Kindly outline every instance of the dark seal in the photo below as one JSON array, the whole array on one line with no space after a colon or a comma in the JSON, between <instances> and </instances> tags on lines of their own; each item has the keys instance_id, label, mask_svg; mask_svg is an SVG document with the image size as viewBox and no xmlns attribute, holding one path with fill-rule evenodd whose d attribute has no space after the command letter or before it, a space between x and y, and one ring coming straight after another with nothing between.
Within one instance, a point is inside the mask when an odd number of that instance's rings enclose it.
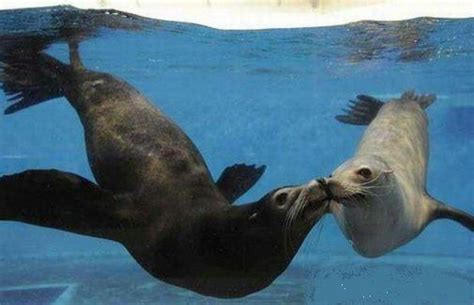
<instances>
[{"instance_id":1,"label":"dark seal","mask_svg":"<svg viewBox=\"0 0 474 305\"><path fill-rule=\"evenodd\" d=\"M304 185L280 188L269 193L256 202L242 205L231 204L254 184L264 172L264 167L237 165L227 168L215 184L199 151L179 127L151 104L134 88L125 82L109 74L87 70L80 61L76 43L70 43L70 64L65 64L40 51L14 51L2 55L2 87L6 94L13 96L14 103L5 110L9 114L56 97L64 96L76 110L84 128L88 159L97 184L74 174L53 170L32 170L0 178L0 219L18 221L116 241L124 245L141 266L154 276L166 282L206 295L225 298L244 296L264 288L285 270L306 236L327 210L328 205L320 183L314 180Z\"/></svg>"}]
</instances>

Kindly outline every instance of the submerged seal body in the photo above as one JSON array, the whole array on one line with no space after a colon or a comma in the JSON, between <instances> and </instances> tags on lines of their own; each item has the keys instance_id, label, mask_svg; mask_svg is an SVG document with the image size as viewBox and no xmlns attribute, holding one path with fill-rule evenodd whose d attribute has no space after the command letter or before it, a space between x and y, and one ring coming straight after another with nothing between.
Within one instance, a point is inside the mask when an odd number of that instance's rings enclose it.
<instances>
[{"instance_id":1,"label":"submerged seal body","mask_svg":"<svg viewBox=\"0 0 474 305\"><path fill-rule=\"evenodd\" d=\"M231 205L234 201L249 189L262 175L264 168L242 165L228 167L215 184L199 151L181 129L150 103L135 89L125 82L109 74L87 70L80 61L76 43L70 43L71 63L65 64L46 54L35 50L2 54L1 83L5 94L13 96L14 103L4 111L9 114L56 97L65 96L77 112L84 128L88 159L97 184L74 174L53 170L32 170L0 178L0 219L28 223L116 241L124 245L142 267L159 279L203 294L223 298L244 296L266 287L285 270L306 236L326 211L328 204L320 183L314 180L299 186L279 188L270 192L259 201L242 205Z\"/></svg>"},{"instance_id":2,"label":"submerged seal body","mask_svg":"<svg viewBox=\"0 0 474 305\"><path fill-rule=\"evenodd\" d=\"M419 96L410 91L403 94L400 98L384 103L370 96L360 95L347 114L335 117L344 124L369 125L365 132L353 157L338 167L326 181L326 187L330 197L334 199L330 205L330 209L347 238L351 240L354 250L365 257L377 257L397 248L415 238L431 221L441 218L447 218L457 221L472 231L474 227L474 218L466 213L444 204L431 197L426 191L426 172L428 157L428 143L427 118L424 110L436 99L433 95Z\"/></svg>"}]
</instances>

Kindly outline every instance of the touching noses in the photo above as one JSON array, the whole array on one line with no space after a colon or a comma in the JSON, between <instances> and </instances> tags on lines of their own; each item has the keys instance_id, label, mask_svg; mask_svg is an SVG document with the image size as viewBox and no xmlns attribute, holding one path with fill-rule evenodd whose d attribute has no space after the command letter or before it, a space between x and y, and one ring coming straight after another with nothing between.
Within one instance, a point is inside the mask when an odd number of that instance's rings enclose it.
<instances>
[{"instance_id":1,"label":"touching noses","mask_svg":"<svg viewBox=\"0 0 474 305\"><path fill-rule=\"evenodd\" d=\"M319 182L319 183L326 196L326 199L330 200L334 199L334 195L331 190L331 187L330 187L332 183L331 178L332 177L331 175L327 178L320 178L316 180Z\"/></svg>"}]
</instances>

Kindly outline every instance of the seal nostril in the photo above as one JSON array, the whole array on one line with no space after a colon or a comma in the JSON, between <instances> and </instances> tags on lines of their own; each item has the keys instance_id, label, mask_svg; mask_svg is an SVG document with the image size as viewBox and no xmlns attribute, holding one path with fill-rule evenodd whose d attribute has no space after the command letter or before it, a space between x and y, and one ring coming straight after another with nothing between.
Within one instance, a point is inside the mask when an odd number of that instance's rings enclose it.
<instances>
[{"instance_id":1,"label":"seal nostril","mask_svg":"<svg viewBox=\"0 0 474 305\"><path fill-rule=\"evenodd\" d=\"M275 198L277 204L280 205L280 206L285 204L288 197L288 194L285 192L281 192L283 193L278 194L276 198L276 200Z\"/></svg>"},{"instance_id":2,"label":"seal nostril","mask_svg":"<svg viewBox=\"0 0 474 305\"><path fill-rule=\"evenodd\" d=\"M326 179L322 179L321 185L322 189L325 193L326 195L329 200L333 199L334 197L333 193L331 191L330 187L330 183L328 183Z\"/></svg>"}]
</instances>

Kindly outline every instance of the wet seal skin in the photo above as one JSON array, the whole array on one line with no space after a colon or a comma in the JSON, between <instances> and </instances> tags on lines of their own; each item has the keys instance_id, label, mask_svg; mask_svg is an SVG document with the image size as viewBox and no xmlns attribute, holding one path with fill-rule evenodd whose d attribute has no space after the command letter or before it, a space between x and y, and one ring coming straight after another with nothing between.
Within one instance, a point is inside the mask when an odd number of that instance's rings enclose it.
<instances>
[{"instance_id":1,"label":"wet seal skin","mask_svg":"<svg viewBox=\"0 0 474 305\"><path fill-rule=\"evenodd\" d=\"M40 51L16 50L1 56L1 87L14 103L4 112L10 114L56 97L64 96L77 112L84 129L88 160L97 184L75 174L54 170L30 170L0 178L0 219L28 223L116 241L124 245L140 265L152 275L164 281L205 295L224 298L241 297L263 289L285 270L310 230L327 211L329 203L320 183L314 180L302 185L279 188L270 192L257 202L241 205L231 204L256 183L266 168L238 164L225 169L218 181L214 182L199 151L179 127L151 104L134 88L125 82L109 74L88 70L81 64L76 43L70 42L70 64L65 64Z\"/></svg>"},{"instance_id":2,"label":"wet seal skin","mask_svg":"<svg viewBox=\"0 0 474 305\"><path fill-rule=\"evenodd\" d=\"M433 220L447 218L455 221L472 231L474 227L474 217L434 199L427 193L425 185L428 156L428 139L426 109L435 99L435 95L416 95L412 90L402 94L400 98L385 103L373 97L360 95L345 114L336 117L340 122L357 125L368 125L354 157L340 165L322 185L329 197L333 199L330 204L330 209L346 237L351 240L354 250L364 257L376 257L381 256L411 241Z\"/></svg>"}]
</instances>

